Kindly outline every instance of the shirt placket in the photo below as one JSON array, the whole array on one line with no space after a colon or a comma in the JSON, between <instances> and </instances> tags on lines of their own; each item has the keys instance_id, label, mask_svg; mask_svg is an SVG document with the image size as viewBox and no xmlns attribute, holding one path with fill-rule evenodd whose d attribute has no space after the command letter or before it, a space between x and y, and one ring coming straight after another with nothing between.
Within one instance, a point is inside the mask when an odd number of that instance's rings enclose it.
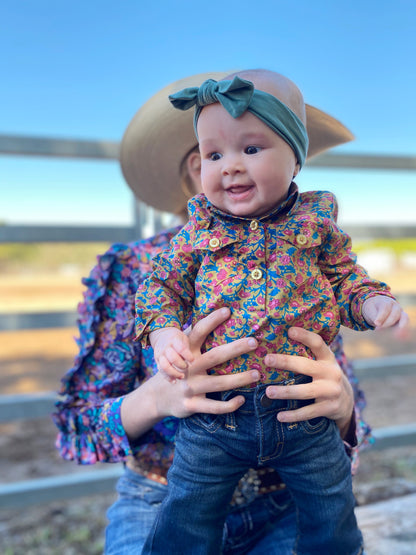
<instances>
[{"instance_id":1,"label":"shirt placket","mask_svg":"<svg viewBox=\"0 0 416 555\"><path fill-rule=\"evenodd\" d=\"M249 252L246 263L248 272L247 279L247 290L251 292L247 304L247 311L250 315L250 323L256 337L260 333L259 331L266 317L266 287L267 277L266 256L265 233L265 227L258 219L252 219L248 225L247 230L247 245L249 248Z\"/></svg>"}]
</instances>

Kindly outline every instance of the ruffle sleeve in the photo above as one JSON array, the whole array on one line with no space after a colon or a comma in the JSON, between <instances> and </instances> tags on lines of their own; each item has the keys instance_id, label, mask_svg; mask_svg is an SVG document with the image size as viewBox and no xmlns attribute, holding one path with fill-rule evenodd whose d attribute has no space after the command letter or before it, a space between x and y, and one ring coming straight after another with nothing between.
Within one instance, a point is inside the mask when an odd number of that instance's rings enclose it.
<instances>
[{"instance_id":1,"label":"ruffle sleeve","mask_svg":"<svg viewBox=\"0 0 416 555\"><path fill-rule=\"evenodd\" d=\"M79 336L76 340L79 350L73 366L63 377L59 393L61 397L52 418L59 430L56 445L62 457L84 464L99 462L118 462L147 449L151 442L164 446L173 440L174 430L172 419L163 420L152 430L133 444L129 442L121 423L120 408L124 396L155 372L152 350L142 351L141 346L133 341L134 315L134 298L137 287L150 271L153 256L163 250L177 230L161 234L152 239L126 245L116 243L104 255L97 257L97 264L83 282L86 287L83 300L78 307L78 322Z\"/></svg>"}]
</instances>

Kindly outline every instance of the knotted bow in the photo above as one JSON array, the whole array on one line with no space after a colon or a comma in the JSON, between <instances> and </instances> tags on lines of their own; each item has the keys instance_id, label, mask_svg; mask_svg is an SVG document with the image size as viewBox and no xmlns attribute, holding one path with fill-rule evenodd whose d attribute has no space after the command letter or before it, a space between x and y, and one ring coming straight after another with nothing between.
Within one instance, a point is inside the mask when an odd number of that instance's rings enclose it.
<instances>
[{"instance_id":1,"label":"knotted bow","mask_svg":"<svg viewBox=\"0 0 416 555\"><path fill-rule=\"evenodd\" d=\"M174 107L183 110L187 110L195 105L197 116L204 106L218 102L223 106L232 117L236 118L240 116L247 110L253 95L254 87L250 81L244 80L236 76L232 81L216 81L212 79L208 79L199 87L190 87L168 97Z\"/></svg>"},{"instance_id":2,"label":"knotted bow","mask_svg":"<svg viewBox=\"0 0 416 555\"><path fill-rule=\"evenodd\" d=\"M308 148L308 137L305 125L293 111L276 97L266 92L255 89L253 83L235 76L232 80L216 81L211 79L207 80L199 87L189 87L169 96L170 100L174 107L184 111L195 105L194 122L195 131L197 138L197 122L201 111L204 106L218 102L223 106L232 117L239 118L245 111L249 111L262 121L289 144L293 150L300 165L304 164Z\"/></svg>"}]
</instances>

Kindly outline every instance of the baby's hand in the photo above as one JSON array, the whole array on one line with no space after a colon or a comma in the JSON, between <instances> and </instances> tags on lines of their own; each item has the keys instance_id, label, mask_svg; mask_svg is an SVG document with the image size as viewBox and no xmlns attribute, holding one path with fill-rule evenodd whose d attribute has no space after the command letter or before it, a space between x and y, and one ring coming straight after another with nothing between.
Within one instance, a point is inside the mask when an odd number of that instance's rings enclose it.
<instances>
[{"instance_id":1,"label":"baby's hand","mask_svg":"<svg viewBox=\"0 0 416 555\"><path fill-rule=\"evenodd\" d=\"M154 330L149 335L149 339L154 351L155 359L159 370L165 373L170 381L174 382L177 378L181 379L185 376L184 372L187 368L189 363L193 362L194 358L190 350L189 340L186 334L177 328L171 327Z\"/></svg>"},{"instance_id":2,"label":"baby's hand","mask_svg":"<svg viewBox=\"0 0 416 555\"><path fill-rule=\"evenodd\" d=\"M394 326L396 327L396 335L400 338L406 338L408 333L409 321L409 317L403 310L397 301L389 297L382 295L379 295L369 298L364 302L362 310L363 316L367 323L375 327L375 330Z\"/></svg>"}]
</instances>

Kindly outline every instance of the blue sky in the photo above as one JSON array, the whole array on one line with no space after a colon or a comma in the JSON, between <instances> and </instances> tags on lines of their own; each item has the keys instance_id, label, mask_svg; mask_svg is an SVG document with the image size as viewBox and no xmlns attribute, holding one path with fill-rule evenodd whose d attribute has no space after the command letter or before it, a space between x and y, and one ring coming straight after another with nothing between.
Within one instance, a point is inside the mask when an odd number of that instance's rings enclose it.
<instances>
[{"instance_id":1,"label":"blue sky","mask_svg":"<svg viewBox=\"0 0 416 555\"><path fill-rule=\"evenodd\" d=\"M210 70L263 67L281 72L296 82L303 92L307 102L325 110L345 123L357 137L353 143L337 148L339 152L379 153L416 155L415 62L416 1L412 0L353 0L341 2L314 0L212 1L208 3L130 0L108 1L5 0L0 6L0 133L71 138L119 140L130 119L141 104L160 88L181 77ZM116 162L65 161L36 158L0 156L0 220L9 223L35 223L130 224L132 220L132 195L123 180ZM415 223L416 193L416 172L330 171L304 168L298 181L301 189L331 189L339 198L342 221Z\"/></svg>"}]
</instances>

